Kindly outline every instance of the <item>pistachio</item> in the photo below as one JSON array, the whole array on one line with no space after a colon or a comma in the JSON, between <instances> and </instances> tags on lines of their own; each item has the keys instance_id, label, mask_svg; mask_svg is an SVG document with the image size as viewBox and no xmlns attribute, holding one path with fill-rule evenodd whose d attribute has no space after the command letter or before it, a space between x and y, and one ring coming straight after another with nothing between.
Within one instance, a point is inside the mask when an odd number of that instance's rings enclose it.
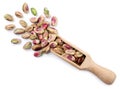
<instances>
[{"instance_id":1,"label":"pistachio","mask_svg":"<svg viewBox=\"0 0 120 89\"><path fill-rule=\"evenodd\" d=\"M7 30L11 30L15 28L15 25L13 24L8 24L10 25L6 25L5 28Z\"/></svg>"},{"instance_id":2,"label":"pistachio","mask_svg":"<svg viewBox=\"0 0 120 89\"><path fill-rule=\"evenodd\" d=\"M38 35L39 40L42 40L43 39L43 35L41 34ZM45 38L44 37L44 39L45 39Z\"/></svg>"},{"instance_id":3,"label":"pistachio","mask_svg":"<svg viewBox=\"0 0 120 89\"><path fill-rule=\"evenodd\" d=\"M30 42L28 42L24 44L23 49L31 49L32 45L32 43Z\"/></svg>"},{"instance_id":4,"label":"pistachio","mask_svg":"<svg viewBox=\"0 0 120 89\"><path fill-rule=\"evenodd\" d=\"M59 47L57 47L53 49L55 52L61 55L64 53L64 50Z\"/></svg>"},{"instance_id":5,"label":"pistachio","mask_svg":"<svg viewBox=\"0 0 120 89\"><path fill-rule=\"evenodd\" d=\"M44 52L47 53L51 50L50 49L49 45L47 46L42 50L46 51Z\"/></svg>"},{"instance_id":6,"label":"pistachio","mask_svg":"<svg viewBox=\"0 0 120 89\"><path fill-rule=\"evenodd\" d=\"M48 19L50 16L49 11L45 6L44 10L44 14Z\"/></svg>"},{"instance_id":7,"label":"pistachio","mask_svg":"<svg viewBox=\"0 0 120 89\"><path fill-rule=\"evenodd\" d=\"M14 20L12 16L13 15L7 14L6 15L5 13L4 18L9 21L13 21Z\"/></svg>"},{"instance_id":8,"label":"pistachio","mask_svg":"<svg viewBox=\"0 0 120 89\"><path fill-rule=\"evenodd\" d=\"M83 60L84 62L85 56L83 56L79 58L78 57L77 64L81 65L79 64L82 64Z\"/></svg>"},{"instance_id":9,"label":"pistachio","mask_svg":"<svg viewBox=\"0 0 120 89\"><path fill-rule=\"evenodd\" d=\"M35 39L34 41L33 39L33 44L39 44L40 42L40 40L39 39Z\"/></svg>"},{"instance_id":10,"label":"pistachio","mask_svg":"<svg viewBox=\"0 0 120 89\"><path fill-rule=\"evenodd\" d=\"M44 29L40 28L34 28L34 32L40 34L44 33Z\"/></svg>"},{"instance_id":11,"label":"pistachio","mask_svg":"<svg viewBox=\"0 0 120 89\"><path fill-rule=\"evenodd\" d=\"M31 34L30 39L32 40L34 40L38 37L34 34Z\"/></svg>"},{"instance_id":12,"label":"pistachio","mask_svg":"<svg viewBox=\"0 0 120 89\"><path fill-rule=\"evenodd\" d=\"M42 23L41 28L45 30L45 28L46 30L49 25L49 22L45 21L47 22L43 22L43 25Z\"/></svg>"},{"instance_id":13,"label":"pistachio","mask_svg":"<svg viewBox=\"0 0 120 89\"><path fill-rule=\"evenodd\" d=\"M68 49L66 50L65 51L66 54L74 55L75 54L75 50L71 49Z\"/></svg>"},{"instance_id":14,"label":"pistachio","mask_svg":"<svg viewBox=\"0 0 120 89\"><path fill-rule=\"evenodd\" d=\"M42 39L41 42L41 47L44 47L48 45L48 41L46 39Z\"/></svg>"},{"instance_id":15,"label":"pistachio","mask_svg":"<svg viewBox=\"0 0 120 89\"><path fill-rule=\"evenodd\" d=\"M33 30L33 26L29 26L25 28L26 33L27 32L31 32Z\"/></svg>"},{"instance_id":16,"label":"pistachio","mask_svg":"<svg viewBox=\"0 0 120 89\"><path fill-rule=\"evenodd\" d=\"M77 51L77 53L76 51L74 56L77 58L78 57L82 57L84 55L82 53Z\"/></svg>"},{"instance_id":17,"label":"pistachio","mask_svg":"<svg viewBox=\"0 0 120 89\"><path fill-rule=\"evenodd\" d=\"M57 30L55 28L49 27L46 29L51 33L57 34Z\"/></svg>"},{"instance_id":18,"label":"pistachio","mask_svg":"<svg viewBox=\"0 0 120 89\"><path fill-rule=\"evenodd\" d=\"M64 53L66 54L61 55L64 57L72 61L75 61L75 57L71 55Z\"/></svg>"},{"instance_id":19,"label":"pistachio","mask_svg":"<svg viewBox=\"0 0 120 89\"><path fill-rule=\"evenodd\" d=\"M58 45L57 42L50 42L50 48L54 48Z\"/></svg>"},{"instance_id":20,"label":"pistachio","mask_svg":"<svg viewBox=\"0 0 120 89\"><path fill-rule=\"evenodd\" d=\"M16 17L21 18L23 17L23 14L21 12L17 11L15 13Z\"/></svg>"},{"instance_id":21,"label":"pistachio","mask_svg":"<svg viewBox=\"0 0 120 89\"><path fill-rule=\"evenodd\" d=\"M20 20L19 22L22 27L26 28L27 27L27 23L23 20Z\"/></svg>"},{"instance_id":22,"label":"pistachio","mask_svg":"<svg viewBox=\"0 0 120 89\"><path fill-rule=\"evenodd\" d=\"M62 48L65 50L69 49L73 49L72 48L71 46L67 44L63 44Z\"/></svg>"},{"instance_id":23,"label":"pistachio","mask_svg":"<svg viewBox=\"0 0 120 89\"><path fill-rule=\"evenodd\" d=\"M38 45L33 45L32 48L34 51L37 51L41 49L42 48L40 44L36 44Z\"/></svg>"},{"instance_id":24,"label":"pistachio","mask_svg":"<svg viewBox=\"0 0 120 89\"><path fill-rule=\"evenodd\" d=\"M63 45L63 41L59 38L57 38L56 41L59 45Z\"/></svg>"},{"instance_id":25,"label":"pistachio","mask_svg":"<svg viewBox=\"0 0 120 89\"><path fill-rule=\"evenodd\" d=\"M11 41L11 43L15 44L19 44L21 41L21 40L17 38L13 38Z\"/></svg>"},{"instance_id":26,"label":"pistachio","mask_svg":"<svg viewBox=\"0 0 120 89\"><path fill-rule=\"evenodd\" d=\"M31 12L35 17L37 14L37 10L35 8L31 8Z\"/></svg>"},{"instance_id":27,"label":"pistachio","mask_svg":"<svg viewBox=\"0 0 120 89\"><path fill-rule=\"evenodd\" d=\"M34 56L36 57L40 57L42 55L40 51L36 51L38 52L34 52Z\"/></svg>"},{"instance_id":28,"label":"pistachio","mask_svg":"<svg viewBox=\"0 0 120 89\"><path fill-rule=\"evenodd\" d=\"M47 40L49 35L48 31L46 29L43 34L43 38Z\"/></svg>"},{"instance_id":29,"label":"pistachio","mask_svg":"<svg viewBox=\"0 0 120 89\"><path fill-rule=\"evenodd\" d=\"M22 38L27 39L29 38L31 34L29 32L25 32L25 33L21 35Z\"/></svg>"},{"instance_id":30,"label":"pistachio","mask_svg":"<svg viewBox=\"0 0 120 89\"><path fill-rule=\"evenodd\" d=\"M39 20L35 17L31 17L33 18L30 18L30 22L33 23L35 23Z\"/></svg>"},{"instance_id":31,"label":"pistachio","mask_svg":"<svg viewBox=\"0 0 120 89\"><path fill-rule=\"evenodd\" d=\"M48 42L54 41L56 39L57 35L55 34L49 34Z\"/></svg>"},{"instance_id":32,"label":"pistachio","mask_svg":"<svg viewBox=\"0 0 120 89\"><path fill-rule=\"evenodd\" d=\"M14 31L15 34L21 34L25 33L25 30L21 28L16 28Z\"/></svg>"},{"instance_id":33,"label":"pistachio","mask_svg":"<svg viewBox=\"0 0 120 89\"><path fill-rule=\"evenodd\" d=\"M38 21L37 25L38 27L42 25L45 19L45 17L41 15L38 19L37 23Z\"/></svg>"},{"instance_id":34,"label":"pistachio","mask_svg":"<svg viewBox=\"0 0 120 89\"><path fill-rule=\"evenodd\" d=\"M22 9L24 13L28 13L29 12L29 8L27 3L24 3L22 7Z\"/></svg>"},{"instance_id":35,"label":"pistachio","mask_svg":"<svg viewBox=\"0 0 120 89\"><path fill-rule=\"evenodd\" d=\"M57 24L57 19L54 15L51 19L51 24L52 26L56 26Z\"/></svg>"}]
</instances>

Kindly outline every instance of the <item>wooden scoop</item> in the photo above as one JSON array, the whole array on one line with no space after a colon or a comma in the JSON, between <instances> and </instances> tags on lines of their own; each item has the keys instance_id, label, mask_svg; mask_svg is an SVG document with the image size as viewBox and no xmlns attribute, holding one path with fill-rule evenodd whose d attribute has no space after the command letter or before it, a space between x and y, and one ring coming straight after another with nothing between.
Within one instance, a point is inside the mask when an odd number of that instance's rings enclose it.
<instances>
[{"instance_id":1,"label":"wooden scoop","mask_svg":"<svg viewBox=\"0 0 120 89\"><path fill-rule=\"evenodd\" d=\"M114 81L116 77L115 73L105 68L100 66L101 65L98 65L92 61L92 60L88 53L85 52L75 46L71 44L59 36L59 38L61 38L61 40L65 43L69 44L70 46L84 54L86 56L84 60L81 65L79 65L72 61L68 59L57 53L52 49L51 48L51 52L58 56L69 63L81 70L87 70L93 73L100 79L105 83L108 84L112 84Z\"/></svg>"}]
</instances>

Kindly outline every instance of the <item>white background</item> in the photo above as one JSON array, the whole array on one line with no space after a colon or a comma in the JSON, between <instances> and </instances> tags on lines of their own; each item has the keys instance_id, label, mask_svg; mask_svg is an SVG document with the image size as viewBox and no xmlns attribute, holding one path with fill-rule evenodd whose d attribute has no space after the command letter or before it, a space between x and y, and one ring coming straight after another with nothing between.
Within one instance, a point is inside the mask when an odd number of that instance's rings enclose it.
<instances>
[{"instance_id":1,"label":"white background","mask_svg":"<svg viewBox=\"0 0 120 89\"><path fill-rule=\"evenodd\" d=\"M25 0L27 1L21 0L1 0L0 3L0 89L98 89L96 88L103 89L118 89L120 86L120 0L32 0ZM14 35L12 31L6 31L4 28L5 25L9 23L3 19L4 14L9 13L13 15L15 10L22 11L21 7L24 2L28 3L30 7L35 7L37 10L39 15L41 15L44 7L48 7L51 14L58 17L58 24L57 28L59 32L60 36L61 36L73 44L86 51L91 55L93 60L100 65L112 70L116 73L117 77L115 81L112 85L107 85L102 82L95 76L91 72L81 71L77 69L51 53L43 56L39 58L34 58L32 50L28 51L23 50L22 48L24 41L19 45L14 45L10 43L11 39L16 37L20 38L20 36ZM27 20L32 16L30 12L28 15L24 15L24 19ZM17 19L14 23L19 27L18 21L19 21L16 17L13 18Z\"/></svg>"}]
</instances>

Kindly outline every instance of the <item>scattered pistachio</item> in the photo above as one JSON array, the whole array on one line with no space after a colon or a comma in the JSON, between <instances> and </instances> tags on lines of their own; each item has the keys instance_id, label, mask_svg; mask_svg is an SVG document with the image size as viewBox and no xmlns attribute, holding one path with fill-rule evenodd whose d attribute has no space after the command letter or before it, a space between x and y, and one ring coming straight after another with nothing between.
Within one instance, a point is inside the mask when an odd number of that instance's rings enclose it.
<instances>
[{"instance_id":1,"label":"scattered pistachio","mask_svg":"<svg viewBox=\"0 0 120 89\"><path fill-rule=\"evenodd\" d=\"M35 8L31 8L31 12L35 17L37 14L37 10Z\"/></svg>"},{"instance_id":2,"label":"scattered pistachio","mask_svg":"<svg viewBox=\"0 0 120 89\"><path fill-rule=\"evenodd\" d=\"M56 26L57 24L57 19L54 15L51 19L51 24L52 26Z\"/></svg>"},{"instance_id":3,"label":"scattered pistachio","mask_svg":"<svg viewBox=\"0 0 120 89\"><path fill-rule=\"evenodd\" d=\"M44 10L44 14L48 19L50 16L49 11L45 6Z\"/></svg>"},{"instance_id":4,"label":"scattered pistachio","mask_svg":"<svg viewBox=\"0 0 120 89\"><path fill-rule=\"evenodd\" d=\"M27 27L27 23L23 20L20 20L19 22L22 27L26 28Z\"/></svg>"},{"instance_id":5,"label":"scattered pistachio","mask_svg":"<svg viewBox=\"0 0 120 89\"><path fill-rule=\"evenodd\" d=\"M21 34L25 33L25 30L21 28L16 28L14 31L15 34Z\"/></svg>"},{"instance_id":6,"label":"scattered pistachio","mask_svg":"<svg viewBox=\"0 0 120 89\"><path fill-rule=\"evenodd\" d=\"M51 33L57 34L57 30L55 28L49 27L46 29Z\"/></svg>"},{"instance_id":7,"label":"scattered pistachio","mask_svg":"<svg viewBox=\"0 0 120 89\"><path fill-rule=\"evenodd\" d=\"M14 24L8 24L10 25L6 25L5 28L7 30L12 30L16 27L15 26Z\"/></svg>"},{"instance_id":8,"label":"scattered pistachio","mask_svg":"<svg viewBox=\"0 0 120 89\"><path fill-rule=\"evenodd\" d=\"M14 20L12 16L13 15L7 14L6 15L5 13L4 18L9 21L13 21Z\"/></svg>"},{"instance_id":9,"label":"scattered pistachio","mask_svg":"<svg viewBox=\"0 0 120 89\"><path fill-rule=\"evenodd\" d=\"M19 44L21 41L21 40L17 38L13 38L11 41L11 43L15 44Z\"/></svg>"},{"instance_id":10,"label":"scattered pistachio","mask_svg":"<svg viewBox=\"0 0 120 89\"><path fill-rule=\"evenodd\" d=\"M31 49L32 45L32 43L30 42L28 42L24 44L23 48L26 49Z\"/></svg>"},{"instance_id":11,"label":"scattered pistachio","mask_svg":"<svg viewBox=\"0 0 120 89\"><path fill-rule=\"evenodd\" d=\"M31 17L33 18L30 18L30 22L33 23L35 23L39 20L35 17Z\"/></svg>"},{"instance_id":12,"label":"scattered pistachio","mask_svg":"<svg viewBox=\"0 0 120 89\"><path fill-rule=\"evenodd\" d=\"M22 9L24 13L28 13L29 12L29 8L27 3L24 3L22 7Z\"/></svg>"},{"instance_id":13,"label":"scattered pistachio","mask_svg":"<svg viewBox=\"0 0 120 89\"><path fill-rule=\"evenodd\" d=\"M31 34L30 39L32 40L34 40L38 37L34 34Z\"/></svg>"},{"instance_id":14,"label":"scattered pistachio","mask_svg":"<svg viewBox=\"0 0 120 89\"><path fill-rule=\"evenodd\" d=\"M27 32L31 32L33 30L33 26L29 26L25 28L26 33Z\"/></svg>"},{"instance_id":15,"label":"scattered pistachio","mask_svg":"<svg viewBox=\"0 0 120 89\"><path fill-rule=\"evenodd\" d=\"M32 48L34 51L38 51L42 48L40 44L36 44L38 45L33 45Z\"/></svg>"},{"instance_id":16,"label":"scattered pistachio","mask_svg":"<svg viewBox=\"0 0 120 89\"><path fill-rule=\"evenodd\" d=\"M16 17L21 18L23 17L23 14L21 12L17 11L15 13Z\"/></svg>"},{"instance_id":17,"label":"scattered pistachio","mask_svg":"<svg viewBox=\"0 0 120 89\"><path fill-rule=\"evenodd\" d=\"M26 32L20 36L23 37L21 38L27 39L32 35L28 32Z\"/></svg>"}]
</instances>

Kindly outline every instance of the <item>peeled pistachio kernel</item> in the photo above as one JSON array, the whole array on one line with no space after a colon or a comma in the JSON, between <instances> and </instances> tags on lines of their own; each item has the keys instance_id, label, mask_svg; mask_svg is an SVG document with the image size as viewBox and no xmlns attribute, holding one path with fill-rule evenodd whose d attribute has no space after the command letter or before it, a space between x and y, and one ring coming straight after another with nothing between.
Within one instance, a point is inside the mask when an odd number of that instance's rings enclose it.
<instances>
[{"instance_id":1,"label":"peeled pistachio kernel","mask_svg":"<svg viewBox=\"0 0 120 89\"><path fill-rule=\"evenodd\" d=\"M39 20L35 17L31 17L30 20L31 23L35 23Z\"/></svg>"},{"instance_id":2,"label":"peeled pistachio kernel","mask_svg":"<svg viewBox=\"0 0 120 89\"><path fill-rule=\"evenodd\" d=\"M16 28L14 31L15 34L21 34L25 33L25 30L21 28Z\"/></svg>"},{"instance_id":3,"label":"peeled pistachio kernel","mask_svg":"<svg viewBox=\"0 0 120 89\"><path fill-rule=\"evenodd\" d=\"M11 41L11 43L15 44L19 44L21 41L21 40L17 38L13 38Z\"/></svg>"},{"instance_id":4,"label":"peeled pistachio kernel","mask_svg":"<svg viewBox=\"0 0 120 89\"><path fill-rule=\"evenodd\" d=\"M25 28L26 33L27 32L31 32L33 30L33 26L29 26Z\"/></svg>"},{"instance_id":5,"label":"peeled pistachio kernel","mask_svg":"<svg viewBox=\"0 0 120 89\"><path fill-rule=\"evenodd\" d=\"M33 44L35 44L35 45L40 43L40 40L39 39L35 39L34 41L33 39Z\"/></svg>"},{"instance_id":6,"label":"peeled pistachio kernel","mask_svg":"<svg viewBox=\"0 0 120 89\"><path fill-rule=\"evenodd\" d=\"M58 37L55 41L60 45L63 45L63 41L59 38Z\"/></svg>"},{"instance_id":7,"label":"peeled pistachio kernel","mask_svg":"<svg viewBox=\"0 0 120 89\"><path fill-rule=\"evenodd\" d=\"M37 22L37 26L40 27L43 23L45 19L45 17L41 15L38 19Z\"/></svg>"},{"instance_id":8,"label":"peeled pistachio kernel","mask_svg":"<svg viewBox=\"0 0 120 89\"><path fill-rule=\"evenodd\" d=\"M24 44L23 48L26 49L31 49L32 45L32 43L30 42L28 42Z\"/></svg>"},{"instance_id":9,"label":"peeled pistachio kernel","mask_svg":"<svg viewBox=\"0 0 120 89\"><path fill-rule=\"evenodd\" d=\"M46 29L51 33L57 34L57 30L55 28L49 27Z\"/></svg>"},{"instance_id":10,"label":"peeled pistachio kernel","mask_svg":"<svg viewBox=\"0 0 120 89\"><path fill-rule=\"evenodd\" d=\"M57 36L56 34L49 34L48 42L51 42L55 40Z\"/></svg>"},{"instance_id":11,"label":"peeled pistachio kernel","mask_svg":"<svg viewBox=\"0 0 120 89\"><path fill-rule=\"evenodd\" d=\"M53 49L55 52L61 55L65 52L59 47L57 47Z\"/></svg>"},{"instance_id":12,"label":"peeled pistachio kernel","mask_svg":"<svg viewBox=\"0 0 120 89\"><path fill-rule=\"evenodd\" d=\"M29 12L29 8L27 3L24 3L22 7L22 9L24 13L28 13Z\"/></svg>"},{"instance_id":13,"label":"peeled pistachio kernel","mask_svg":"<svg viewBox=\"0 0 120 89\"><path fill-rule=\"evenodd\" d=\"M57 19L54 15L51 19L51 24L52 26L56 26L57 24Z\"/></svg>"},{"instance_id":14,"label":"peeled pistachio kernel","mask_svg":"<svg viewBox=\"0 0 120 89\"><path fill-rule=\"evenodd\" d=\"M23 14L21 12L17 11L15 13L16 17L21 18L23 17Z\"/></svg>"},{"instance_id":15,"label":"peeled pistachio kernel","mask_svg":"<svg viewBox=\"0 0 120 89\"><path fill-rule=\"evenodd\" d=\"M75 57L71 55L64 53L62 56L72 61L75 61Z\"/></svg>"},{"instance_id":16,"label":"peeled pistachio kernel","mask_svg":"<svg viewBox=\"0 0 120 89\"><path fill-rule=\"evenodd\" d=\"M5 14L4 17L7 21L13 21L14 20L12 16L13 15L7 14Z\"/></svg>"},{"instance_id":17,"label":"peeled pistachio kernel","mask_svg":"<svg viewBox=\"0 0 120 89\"><path fill-rule=\"evenodd\" d=\"M37 10L35 8L31 8L31 12L35 17L37 14Z\"/></svg>"},{"instance_id":18,"label":"peeled pistachio kernel","mask_svg":"<svg viewBox=\"0 0 120 89\"><path fill-rule=\"evenodd\" d=\"M74 56L77 57L82 57L84 55L82 53L77 51L77 53L76 51Z\"/></svg>"},{"instance_id":19,"label":"peeled pistachio kernel","mask_svg":"<svg viewBox=\"0 0 120 89\"><path fill-rule=\"evenodd\" d=\"M24 39L27 39L32 35L28 32L26 32L20 36Z\"/></svg>"},{"instance_id":20,"label":"peeled pistachio kernel","mask_svg":"<svg viewBox=\"0 0 120 89\"><path fill-rule=\"evenodd\" d=\"M15 26L14 24L8 24L10 25L6 25L5 28L7 30L12 30L16 27Z\"/></svg>"},{"instance_id":21,"label":"peeled pistachio kernel","mask_svg":"<svg viewBox=\"0 0 120 89\"><path fill-rule=\"evenodd\" d=\"M36 44L38 45L33 45L32 48L32 50L37 51L41 49L42 48L40 44Z\"/></svg>"},{"instance_id":22,"label":"peeled pistachio kernel","mask_svg":"<svg viewBox=\"0 0 120 89\"><path fill-rule=\"evenodd\" d=\"M23 20L20 20L19 22L22 27L26 28L27 27L27 23Z\"/></svg>"},{"instance_id":23,"label":"peeled pistachio kernel","mask_svg":"<svg viewBox=\"0 0 120 89\"><path fill-rule=\"evenodd\" d=\"M75 54L75 50L71 49L68 49L66 50L65 51L66 54L74 55Z\"/></svg>"},{"instance_id":24,"label":"peeled pistachio kernel","mask_svg":"<svg viewBox=\"0 0 120 89\"><path fill-rule=\"evenodd\" d=\"M36 57L40 57L41 56L41 52L39 51L35 52L34 53L35 58Z\"/></svg>"},{"instance_id":25,"label":"peeled pistachio kernel","mask_svg":"<svg viewBox=\"0 0 120 89\"><path fill-rule=\"evenodd\" d=\"M65 50L69 49L73 49L72 48L71 46L67 44L63 44L62 48Z\"/></svg>"},{"instance_id":26,"label":"peeled pistachio kernel","mask_svg":"<svg viewBox=\"0 0 120 89\"><path fill-rule=\"evenodd\" d=\"M83 60L84 62L85 56L84 54L83 56L77 59L77 64L80 64L78 65L82 64Z\"/></svg>"},{"instance_id":27,"label":"peeled pistachio kernel","mask_svg":"<svg viewBox=\"0 0 120 89\"><path fill-rule=\"evenodd\" d=\"M31 34L30 39L33 40L37 39L37 36L35 34Z\"/></svg>"},{"instance_id":28,"label":"peeled pistachio kernel","mask_svg":"<svg viewBox=\"0 0 120 89\"><path fill-rule=\"evenodd\" d=\"M47 40L49 35L48 31L46 29L43 34L43 38Z\"/></svg>"},{"instance_id":29,"label":"peeled pistachio kernel","mask_svg":"<svg viewBox=\"0 0 120 89\"><path fill-rule=\"evenodd\" d=\"M50 48L54 48L59 44L57 42L50 42Z\"/></svg>"},{"instance_id":30,"label":"peeled pistachio kernel","mask_svg":"<svg viewBox=\"0 0 120 89\"><path fill-rule=\"evenodd\" d=\"M48 19L50 16L49 11L45 6L44 10L44 14Z\"/></svg>"},{"instance_id":31,"label":"peeled pistachio kernel","mask_svg":"<svg viewBox=\"0 0 120 89\"><path fill-rule=\"evenodd\" d=\"M42 39L41 42L41 47L44 47L48 45L48 40L44 39Z\"/></svg>"}]
</instances>

